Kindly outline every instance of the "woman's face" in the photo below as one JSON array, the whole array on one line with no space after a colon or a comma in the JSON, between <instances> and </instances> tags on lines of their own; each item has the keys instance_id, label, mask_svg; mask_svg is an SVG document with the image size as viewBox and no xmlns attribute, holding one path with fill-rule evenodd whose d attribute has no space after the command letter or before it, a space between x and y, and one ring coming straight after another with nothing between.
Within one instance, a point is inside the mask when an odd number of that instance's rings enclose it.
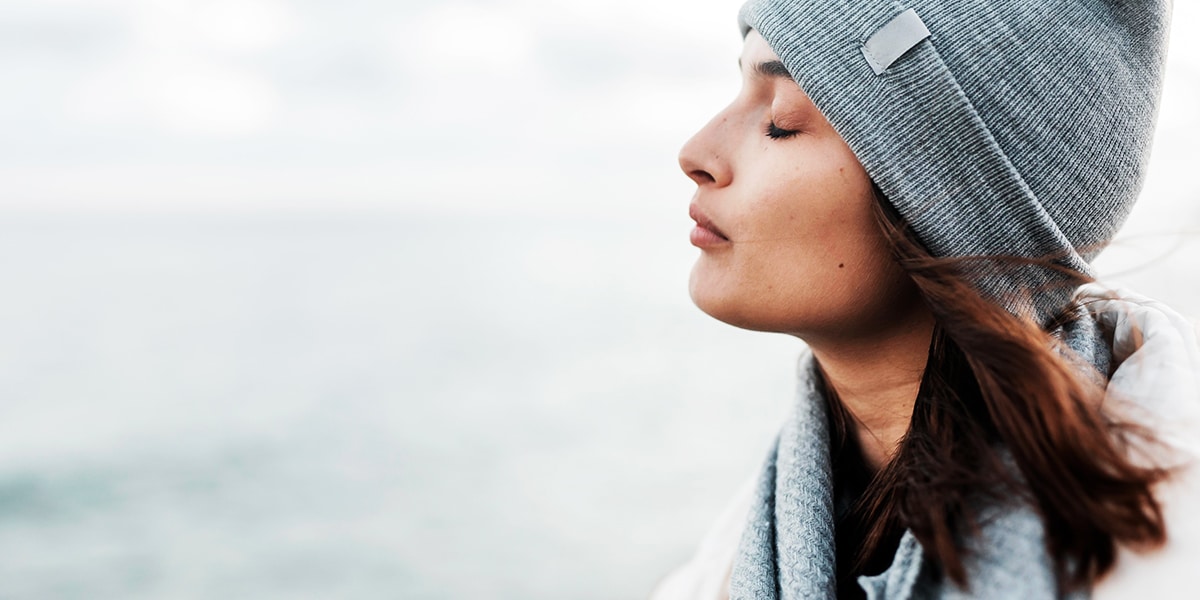
<instances>
[{"instance_id":1,"label":"woman's face","mask_svg":"<svg viewBox=\"0 0 1200 600\"><path fill-rule=\"evenodd\" d=\"M785 70L778 57L757 32L749 32L740 61L744 86L736 99L687 142L680 154L680 167L697 185L690 214L698 223L691 240L702 250L690 277L690 295L698 307L715 318L746 329L786 332L805 338L859 336L895 325L895 317L911 310L918 299L913 283L892 259L887 242L874 218L871 180L848 146Z\"/></svg>"}]
</instances>

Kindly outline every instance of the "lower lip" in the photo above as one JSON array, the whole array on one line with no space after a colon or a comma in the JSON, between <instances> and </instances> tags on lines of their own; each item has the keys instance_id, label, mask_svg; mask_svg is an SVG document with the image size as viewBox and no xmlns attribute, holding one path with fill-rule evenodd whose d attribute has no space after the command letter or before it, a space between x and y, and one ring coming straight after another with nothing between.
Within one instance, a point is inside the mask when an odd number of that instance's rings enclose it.
<instances>
[{"instance_id":1,"label":"lower lip","mask_svg":"<svg viewBox=\"0 0 1200 600\"><path fill-rule=\"evenodd\" d=\"M729 240L718 235L712 231L699 226L697 226L690 231L690 240L691 244L699 248L708 248L722 245L729 244Z\"/></svg>"}]
</instances>

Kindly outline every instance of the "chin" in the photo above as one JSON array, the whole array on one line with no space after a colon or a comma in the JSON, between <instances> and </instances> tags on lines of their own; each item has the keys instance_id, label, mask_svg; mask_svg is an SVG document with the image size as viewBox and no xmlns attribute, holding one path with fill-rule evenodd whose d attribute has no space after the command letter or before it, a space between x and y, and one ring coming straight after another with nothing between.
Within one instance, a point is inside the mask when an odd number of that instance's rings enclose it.
<instances>
[{"instance_id":1,"label":"chin","mask_svg":"<svg viewBox=\"0 0 1200 600\"><path fill-rule=\"evenodd\" d=\"M827 335L831 332L856 329L856 320L867 318L861 310L862 295L858 293L846 298L831 293L813 293L812 289L785 297L755 294L751 282L714 277L697 263L689 279L689 293L692 301L701 311L722 322L746 330L787 334L806 339L812 335Z\"/></svg>"},{"instance_id":2,"label":"chin","mask_svg":"<svg viewBox=\"0 0 1200 600\"><path fill-rule=\"evenodd\" d=\"M714 318L725 323L739 328L756 331L776 332L787 331L788 327L778 319L773 319L771 315L763 314L760 307L753 306L752 302L736 293L740 286L733 285L716 285L699 277L694 269L689 282L689 293L693 302L701 311Z\"/></svg>"},{"instance_id":3,"label":"chin","mask_svg":"<svg viewBox=\"0 0 1200 600\"><path fill-rule=\"evenodd\" d=\"M764 315L748 310L743 306L728 302L703 302L692 298L697 307L710 316L729 325L745 330L778 333L793 333L795 329L792 323L772 318L768 315Z\"/></svg>"},{"instance_id":4,"label":"chin","mask_svg":"<svg viewBox=\"0 0 1200 600\"><path fill-rule=\"evenodd\" d=\"M701 265L697 264L692 270L689 280L688 289L691 300L700 310L712 317L728 323L727 316L730 312L730 304L735 304L724 291L721 286L717 285L704 275Z\"/></svg>"}]
</instances>

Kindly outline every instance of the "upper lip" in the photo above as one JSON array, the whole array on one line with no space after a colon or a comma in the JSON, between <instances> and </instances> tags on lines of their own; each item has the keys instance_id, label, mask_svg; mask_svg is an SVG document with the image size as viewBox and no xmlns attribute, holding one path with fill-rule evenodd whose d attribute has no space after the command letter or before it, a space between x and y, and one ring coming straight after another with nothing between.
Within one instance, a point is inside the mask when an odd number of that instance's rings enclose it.
<instances>
[{"instance_id":1,"label":"upper lip","mask_svg":"<svg viewBox=\"0 0 1200 600\"><path fill-rule=\"evenodd\" d=\"M699 208L696 204L689 205L689 215L699 226L712 232L724 239L728 240L728 237L718 228L711 221Z\"/></svg>"}]
</instances>

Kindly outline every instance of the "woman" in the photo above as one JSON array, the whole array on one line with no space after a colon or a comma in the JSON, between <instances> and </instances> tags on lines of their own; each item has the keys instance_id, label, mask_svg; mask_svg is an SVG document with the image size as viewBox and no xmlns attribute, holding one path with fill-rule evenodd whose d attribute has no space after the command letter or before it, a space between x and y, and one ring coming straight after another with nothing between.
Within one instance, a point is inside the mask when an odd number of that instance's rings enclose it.
<instances>
[{"instance_id":1,"label":"woman","mask_svg":"<svg viewBox=\"0 0 1200 600\"><path fill-rule=\"evenodd\" d=\"M761 472L712 529L694 558L658 585L654 598L943 598L1200 597L1184 578L1200 565L1200 483L1193 461L1200 451L1200 353L1192 326L1165 306L1091 284L1089 264L1124 221L1142 183L1160 87L1169 9L1165 1L1085 0L1033 3L1015 0L922 0L906 6L888 1L755 0L741 10L743 91L681 151L680 165L698 187L689 212L697 224L690 240L702 250L689 282L692 298L705 313L741 328L789 333L806 341L799 398Z\"/></svg>"}]
</instances>

